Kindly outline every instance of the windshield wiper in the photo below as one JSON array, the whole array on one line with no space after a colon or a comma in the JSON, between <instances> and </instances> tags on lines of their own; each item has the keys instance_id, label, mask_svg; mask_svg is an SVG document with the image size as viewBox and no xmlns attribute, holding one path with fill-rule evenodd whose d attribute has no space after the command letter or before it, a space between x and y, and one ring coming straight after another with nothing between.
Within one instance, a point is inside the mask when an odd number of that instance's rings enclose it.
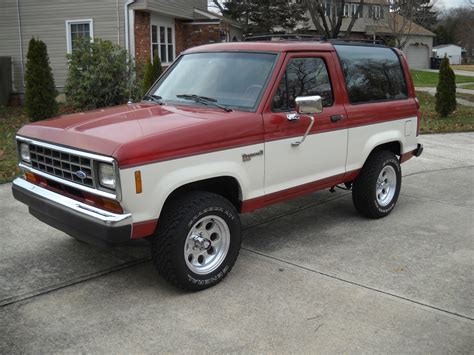
<instances>
[{"instance_id":1,"label":"windshield wiper","mask_svg":"<svg viewBox=\"0 0 474 355\"><path fill-rule=\"evenodd\" d=\"M232 112L232 109L228 107L218 104L216 99L204 96L197 95L193 94L179 94L175 96L177 97L186 100L190 100L194 101L198 103L201 103L205 105L209 105L220 108L227 112Z\"/></svg>"},{"instance_id":2,"label":"windshield wiper","mask_svg":"<svg viewBox=\"0 0 474 355\"><path fill-rule=\"evenodd\" d=\"M162 97L158 95L150 94L151 95L147 95L143 96L143 100L151 101L157 103L163 106Z\"/></svg>"}]
</instances>

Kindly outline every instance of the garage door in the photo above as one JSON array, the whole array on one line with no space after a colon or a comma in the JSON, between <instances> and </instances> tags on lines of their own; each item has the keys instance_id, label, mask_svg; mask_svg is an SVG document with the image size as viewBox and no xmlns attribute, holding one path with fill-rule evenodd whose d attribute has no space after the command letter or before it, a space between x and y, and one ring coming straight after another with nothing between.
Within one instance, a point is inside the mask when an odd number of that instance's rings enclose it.
<instances>
[{"instance_id":1,"label":"garage door","mask_svg":"<svg viewBox=\"0 0 474 355\"><path fill-rule=\"evenodd\" d=\"M407 58L410 68L415 69L429 69L429 50L427 46L421 45L412 45L407 46L406 54Z\"/></svg>"}]
</instances>

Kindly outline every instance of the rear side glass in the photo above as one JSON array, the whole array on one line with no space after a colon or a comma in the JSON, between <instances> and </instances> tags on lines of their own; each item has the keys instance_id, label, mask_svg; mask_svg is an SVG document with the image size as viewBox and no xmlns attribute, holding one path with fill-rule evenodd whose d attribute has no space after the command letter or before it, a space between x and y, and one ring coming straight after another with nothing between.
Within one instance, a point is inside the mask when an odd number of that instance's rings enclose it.
<instances>
[{"instance_id":1,"label":"rear side glass","mask_svg":"<svg viewBox=\"0 0 474 355\"><path fill-rule=\"evenodd\" d=\"M352 104L405 99L408 97L407 86L399 57L392 49L387 48L341 45L335 45L336 50L340 60L350 101Z\"/></svg>"},{"instance_id":2,"label":"rear side glass","mask_svg":"<svg viewBox=\"0 0 474 355\"><path fill-rule=\"evenodd\" d=\"M276 93L273 98L272 107L273 111L287 111L296 109L295 98L299 96L307 96L318 95L322 97L323 104L324 108L333 105L333 97L332 90L328 73L324 60L316 57L306 57L304 58L294 58L289 61Z\"/></svg>"}]
</instances>

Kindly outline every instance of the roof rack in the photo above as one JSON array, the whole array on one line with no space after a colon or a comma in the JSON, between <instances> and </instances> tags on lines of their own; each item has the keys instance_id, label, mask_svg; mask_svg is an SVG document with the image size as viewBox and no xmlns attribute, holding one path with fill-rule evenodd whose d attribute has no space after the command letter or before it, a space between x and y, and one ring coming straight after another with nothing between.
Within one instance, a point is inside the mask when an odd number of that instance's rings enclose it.
<instances>
[{"instance_id":1,"label":"roof rack","mask_svg":"<svg viewBox=\"0 0 474 355\"><path fill-rule=\"evenodd\" d=\"M331 39L327 41L331 43L347 43L358 44L356 43L365 44L384 45L385 45L385 42L383 40L363 39Z\"/></svg>"},{"instance_id":2,"label":"roof rack","mask_svg":"<svg viewBox=\"0 0 474 355\"><path fill-rule=\"evenodd\" d=\"M263 35L259 35L246 37L243 41L326 41L325 37L320 35L304 34L267 34Z\"/></svg>"}]
</instances>

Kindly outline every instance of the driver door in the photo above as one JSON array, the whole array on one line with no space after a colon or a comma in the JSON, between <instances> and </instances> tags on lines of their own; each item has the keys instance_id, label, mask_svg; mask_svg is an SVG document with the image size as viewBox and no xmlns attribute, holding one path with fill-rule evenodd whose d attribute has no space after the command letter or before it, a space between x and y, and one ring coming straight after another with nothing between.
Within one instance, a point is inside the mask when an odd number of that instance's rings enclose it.
<instances>
[{"instance_id":1,"label":"driver door","mask_svg":"<svg viewBox=\"0 0 474 355\"><path fill-rule=\"evenodd\" d=\"M347 140L348 134L346 114L341 95L336 95L339 83L335 65L339 65L335 60L332 53L292 53L288 54L282 71L272 92L272 98L264 111L265 147L265 195L269 195L278 192L293 194L329 181L344 177L347 151ZM299 145L291 144L302 139L310 124L310 117L301 114L297 120L289 120L295 113L295 98L299 96L321 95L323 102L323 112L313 115L314 123L305 140Z\"/></svg>"}]
</instances>

